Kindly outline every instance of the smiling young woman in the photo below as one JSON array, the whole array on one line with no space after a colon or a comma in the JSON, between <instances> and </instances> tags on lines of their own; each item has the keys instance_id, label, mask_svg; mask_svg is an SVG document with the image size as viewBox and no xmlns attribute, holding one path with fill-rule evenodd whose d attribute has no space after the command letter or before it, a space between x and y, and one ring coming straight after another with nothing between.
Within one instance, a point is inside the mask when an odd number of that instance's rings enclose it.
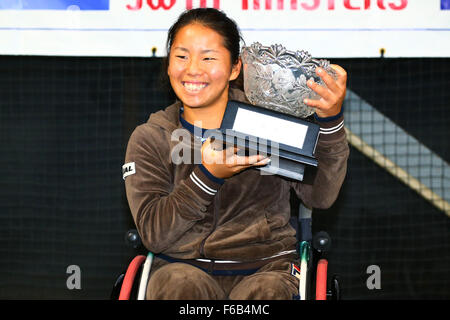
<instances>
[{"instance_id":1,"label":"smiling young woman","mask_svg":"<svg viewBox=\"0 0 450 320\"><path fill-rule=\"evenodd\" d=\"M229 86L240 75L241 63L239 58L241 38L237 24L219 10L206 8L185 11L169 30L167 42L167 74L178 101L166 108L150 115L149 120L135 129L128 142L125 163L132 164L133 171L127 173L125 183L128 203L143 244L155 254L147 289L146 299L291 299L297 295L299 283L293 272L295 264L299 264L299 258L296 254L296 232L290 224L290 189L294 191L308 207L327 208L334 202L344 179L349 149L342 124L341 102L345 93L345 79L343 75L336 81L322 73L328 88L311 87L323 98L315 105L320 112L316 118L325 129L316 146L316 154L319 164L314 182L310 185L289 181L276 175L262 175L251 167L267 163L260 155L245 156L214 150L207 139L201 146L201 163L174 163L171 157L177 142L172 139L173 133L180 129L188 130L188 145L203 138L195 135L220 126L228 100L233 99L249 103L243 92ZM203 161L216 158L221 161Z\"/></svg>"},{"instance_id":2,"label":"smiling young woman","mask_svg":"<svg viewBox=\"0 0 450 320\"><path fill-rule=\"evenodd\" d=\"M170 51L169 64L167 72L173 89L178 98L182 101L184 109L183 117L187 122L201 121L203 129L211 129L220 127L222 119L228 100L229 82L236 79L240 73L241 63L239 59L236 63L232 63L230 51L224 46L222 36L210 28L194 22L181 28L176 34Z\"/></svg>"}]
</instances>

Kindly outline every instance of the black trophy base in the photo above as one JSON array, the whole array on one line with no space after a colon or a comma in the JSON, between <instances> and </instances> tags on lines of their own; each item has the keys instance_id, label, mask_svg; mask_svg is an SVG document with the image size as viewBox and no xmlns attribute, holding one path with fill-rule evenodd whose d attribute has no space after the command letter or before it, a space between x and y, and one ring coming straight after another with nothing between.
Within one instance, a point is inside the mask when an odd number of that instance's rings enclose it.
<instances>
[{"instance_id":1,"label":"black trophy base","mask_svg":"<svg viewBox=\"0 0 450 320\"><path fill-rule=\"evenodd\" d=\"M287 159L279 158L278 164L277 166L269 164L262 167L254 167L258 170L260 170L262 174L267 175L277 175L285 177L290 179L299 181L303 181L305 174L305 165Z\"/></svg>"},{"instance_id":2,"label":"black trophy base","mask_svg":"<svg viewBox=\"0 0 450 320\"><path fill-rule=\"evenodd\" d=\"M284 150L278 149L273 149L270 145L262 144L256 144L249 142L249 137L236 132L237 135L227 135L219 133L214 136L213 146L217 150L221 150L232 147L236 147L240 150L236 154L242 156L247 156L259 154L270 158L271 162L267 165L254 167L255 169L260 170L262 175L277 175L298 181L303 181L308 167L312 167L317 166L317 160Z\"/></svg>"},{"instance_id":3,"label":"black trophy base","mask_svg":"<svg viewBox=\"0 0 450 320\"><path fill-rule=\"evenodd\" d=\"M319 125L295 117L259 107L236 101L230 100L227 105L219 132L215 133L215 137L222 147L236 146L241 152L245 150L245 155L263 154L272 160L268 165L258 168L262 174L273 174L299 181L305 180L305 171L310 172L309 167L317 167L318 162L314 155L319 133ZM294 132L303 133L296 136L299 140L295 142L284 137L290 137ZM273 137L280 142L273 141L269 138L264 139L260 136ZM243 155L239 151L237 155ZM249 130L247 124L252 128ZM255 123L260 125L255 127Z\"/></svg>"}]
</instances>

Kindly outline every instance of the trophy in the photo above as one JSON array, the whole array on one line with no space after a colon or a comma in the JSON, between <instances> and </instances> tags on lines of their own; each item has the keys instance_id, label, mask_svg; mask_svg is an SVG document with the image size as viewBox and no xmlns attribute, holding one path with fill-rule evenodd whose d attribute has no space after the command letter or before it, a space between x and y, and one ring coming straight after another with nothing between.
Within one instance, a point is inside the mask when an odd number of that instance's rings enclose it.
<instances>
[{"instance_id":1,"label":"trophy","mask_svg":"<svg viewBox=\"0 0 450 320\"><path fill-rule=\"evenodd\" d=\"M272 160L268 165L256 168L266 174L275 174L299 181L303 181L306 167L317 167L318 162L314 155L319 133L319 125L305 119L314 114L314 109L304 104L303 99L320 99L318 95L307 86L306 82L311 79L323 86L321 78L316 75L315 69L320 66L333 77L337 76L327 60L314 59L307 51L289 51L281 45L264 46L259 43L254 43L250 46L243 47L241 52L244 74L244 91L251 105L232 100L228 103L220 129L224 146L234 145L247 154L265 154Z\"/></svg>"},{"instance_id":2,"label":"trophy","mask_svg":"<svg viewBox=\"0 0 450 320\"><path fill-rule=\"evenodd\" d=\"M303 50L294 52L287 50L282 45L263 46L259 43L254 43L250 46L242 49L241 57L243 62L244 74L244 88L246 96L251 103L258 106L290 115L301 118L306 118L314 113L314 109L302 103L304 99L319 99L320 97L307 86L306 82L311 79L320 84L323 85L321 78L316 75L315 70L319 66L336 79L336 73L330 66L329 61L321 59L313 59L308 52Z\"/></svg>"}]
</instances>

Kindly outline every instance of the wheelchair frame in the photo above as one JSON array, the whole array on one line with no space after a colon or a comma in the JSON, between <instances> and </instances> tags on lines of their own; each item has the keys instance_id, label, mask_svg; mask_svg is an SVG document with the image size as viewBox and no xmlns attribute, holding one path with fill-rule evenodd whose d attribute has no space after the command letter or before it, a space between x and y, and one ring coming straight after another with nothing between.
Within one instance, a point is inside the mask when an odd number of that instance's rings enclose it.
<instances>
[{"instance_id":1,"label":"wheelchair frame","mask_svg":"<svg viewBox=\"0 0 450 320\"><path fill-rule=\"evenodd\" d=\"M312 210L300 203L298 217L291 217L291 223L297 231L298 249L300 260L300 279L298 300L340 300L340 282L338 276L334 275L328 280L328 261L325 254L330 250L331 242L331 238L325 231L321 231L312 236ZM145 300L147 285L154 256L153 252L148 252L147 255L138 255L134 257L128 266L125 272L120 274L114 284L110 297L111 300ZM134 244L135 249L140 245L140 239L136 230L129 230L127 237L128 241Z\"/></svg>"}]
</instances>

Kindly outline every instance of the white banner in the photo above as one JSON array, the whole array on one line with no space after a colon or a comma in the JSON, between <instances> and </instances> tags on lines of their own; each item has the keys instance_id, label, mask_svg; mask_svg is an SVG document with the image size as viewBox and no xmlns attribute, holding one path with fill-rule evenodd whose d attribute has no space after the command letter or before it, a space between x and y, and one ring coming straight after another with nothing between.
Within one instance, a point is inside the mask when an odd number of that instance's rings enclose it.
<instances>
[{"instance_id":1,"label":"white banner","mask_svg":"<svg viewBox=\"0 0 450 320\"><path fill-rule=\"evenodd\" d=\"M382 48L386 57L450 57L450 0L167 0L0 0L0 55L57 55L80 56L127 56L148 57L153 55L152 48L156 49L156 56L166 55L165 44L167 30L184 10L194 7L215 7L221 9L237 22L247 44L257 41L264 45L281 44L291 50L306 50L316 57L379 57Z\"/></svg>"}]
</instances>

